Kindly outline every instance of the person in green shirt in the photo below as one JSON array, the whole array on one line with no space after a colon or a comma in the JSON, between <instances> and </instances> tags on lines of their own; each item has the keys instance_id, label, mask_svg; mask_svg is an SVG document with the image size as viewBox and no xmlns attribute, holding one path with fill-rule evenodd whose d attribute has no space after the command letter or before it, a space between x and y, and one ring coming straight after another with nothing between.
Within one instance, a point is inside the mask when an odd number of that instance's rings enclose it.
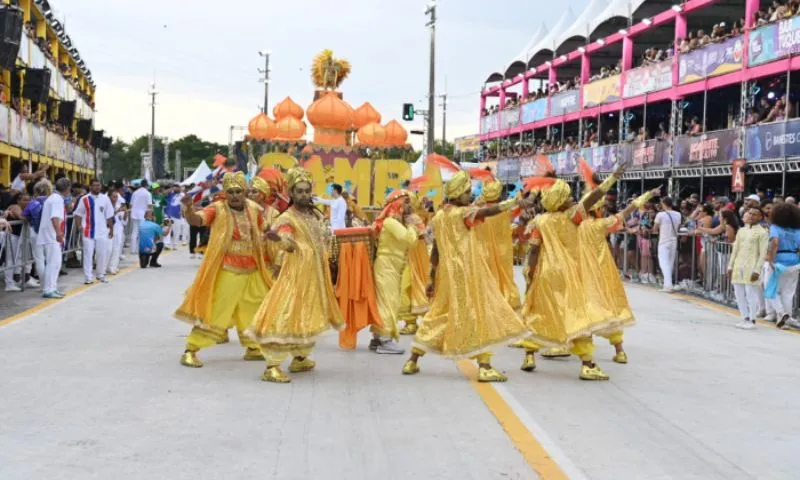
<instances>
[{"instance_id":1,"label":"person in green shirt","mask_svg":"<svg viewBox=\"0 0 800 480\"><path fill-rule=\"evenodd\" d=\"M157 183L153 183L152 186L153 214L155 219L155 223L159 225L163 225L164 213L164 207L166 198L163 192L163 188Z\"/></svg>"}]
</instances>

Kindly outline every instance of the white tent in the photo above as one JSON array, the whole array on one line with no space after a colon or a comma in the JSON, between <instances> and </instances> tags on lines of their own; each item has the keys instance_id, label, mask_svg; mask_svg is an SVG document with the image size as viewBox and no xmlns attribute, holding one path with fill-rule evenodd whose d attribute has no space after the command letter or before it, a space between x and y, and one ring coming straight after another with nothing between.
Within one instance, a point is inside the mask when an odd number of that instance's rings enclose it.
<instances>
[{"instance_id":1,"label":"white tent","mask_svg":"<svg viewBox=\"0 0 800 480\"><path fill-rule=\"evenodd\" d=\"M202 161L195 171L193 172L191 176L182 182L180 183L183 185L197 184L205 180L212 171L209 167L205 161Z\"/></svg>"}]
</instances>

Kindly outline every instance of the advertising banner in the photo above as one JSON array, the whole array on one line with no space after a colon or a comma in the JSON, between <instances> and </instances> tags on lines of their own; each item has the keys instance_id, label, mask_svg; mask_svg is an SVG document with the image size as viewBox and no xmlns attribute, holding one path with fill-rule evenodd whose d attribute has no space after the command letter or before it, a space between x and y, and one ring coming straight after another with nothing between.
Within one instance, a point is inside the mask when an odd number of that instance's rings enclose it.
<instances>
[{"instance_id":1,"label":"advertising banner","mask_svg":"<svg viewBox=\"0 0 800 480\"><path fill-rule=\"evenodd\" d=\"M577 112L579 109L579 90L572 90L566 92L560 93L551 97L551 116L557 116Z\"/></svg>"},{"instance_id":2,"label":"advertising banner","mask_svg":"<svg viewBox=\"0 0 800 480\"><path fill-rule=\"evenodd\" d=\"M657 64L637 68L627 72L623 90L624 97L627 98L633 97L647 93L663 90L671 87L672 83L672 61L668 60Z\"/></svg>"},{"instance_id":3,"label":"advertising banner","mask_svg":"<svg viewBox=\"0 0 800 480\"><path fill-rule=\"evenodd\" d=\"M583 107L591 107L603 104L617 101L621 99L621 75L616 75L611 77L591 82L583 87Z\"/></svg>"},{"instance_id":4,"label":"advertising banner","mask_svg":"<svg viewBox=\"0 0 800 480\"><path fill-rule=\"evenodd\" d=\"M620 146L616 144L583 149L582 154L585 159L592 167L595 172L612 172L617 161L617 159L620 153Z\"/></svg>"},{"instance_id":5,"label":"advertising banner","mask_svg":"<svg viewBox=\"0 0 800 480\"><path fill-rule=\"evenodd\" d=\"M739 129L731 129L711 132L698 136L682 136L675 139L674 161L676 166L687 166L701 164L729 164L738 157L737 153L739 140L738 135Z\"/></svg>"},{"instance_id":6,"label":"advertising banner","mask_svg":"<svg viewBox=\"0 0 800 480\"><path fill-rule=\"evenodd\" d=\"M7 143L9 143L9 108L4 104L0 104L0 141Z\"/></svg>"},{"instance_id":7,"label":"advertising banner","mask_svg":"<svg viewBox=\"0 0 800 480\"><path fill-rule=\"evenodd\" d=\"M44 127L38 126L33 126L32 130L31 149L35 152L41 154L45 154L44 143Z\"/></svg>"},{"instance_id":8,"label":"advertising banner","mask_svg":"<svg viewBox=\"0 0 800 480\"><path fill-rule=\"evenodd\" d=\"M744 192L745 188L745 169L746 161L742 159L737 159L733 161L732 167L731 188L731 193L739 193Z\"/></svg>"},{"instance_id":9,"label":"advertising banner","mask_svg":"<svg viewBox=\"0 0 800 480\"><path fill-rule=\"evenodd\" d=\"M520 122L520 111L519 107L515 107L506 109L501 112L502 118L502 128L505 129L512 128L518 126Z\"/></svg>"},{"instance_id":10,"label":"advertising banner","mask_svg":"<svg viewBox=\"0 0 800 480\"><path fill-rule=\"evenodd\" d=\"M512 157L499 160L497 164L497 175L500 180L506 182L515 182L519 180L520 174L520 158L516 157Z\"/></svg>"},{"instance_id":11,"label":"advertising banner","mask_svg":"<svg viewBox=\"0 0 800 480\"><path fill-rule=\"evenodd\" d=\"M541 98L532 102L521 105L521 121L523 124L527 124L544 119L547 114L547 98Z\"/></svg>"},{"instance_id":12,"label":"advertising banner","mask_svg":"<svg viewBox=\"0 0 800 480\"><path fill-rule=\"evenodd\" d=\"M790 121L756 125L748 128L746 133L745 158L749 161L776 159L787 157L800 156L800 119L795 119Z\"/></svg>"},{"instance_id":13,"label":"advertising banner","mask_svg":"<svg viewBox=\"0 0 800 480\"><path fill-rule=\"evenodd\" d=\"M480 146L480 141L478 135L469 135L465 136L456 138L454 142L455 146L455 150L459 152L473 152L478 150Z\"/></svg>"},{"instance_id":14,"label":"advertising banner","mask_svg":"<svg viewBox=\"0 0 800 480\"><path fill-rule=\"evenodd\" d=\"M481 133L485 134L499 130L499 113L492 114L482 117L481 126Z\"/></svg>"},{"instance_id":15,"label":"advertising banner","mask_svg":"<svg viewBox=\"0 0 800 480\"><path fill-rule=\"evenodd\" d=\"M714 76L736 71L742 68L743 56L743 37L730 38L720 43L713 43L688 53L680 55L679 70L679 80L680 84L688 83Z\"/></svg>"},{"instance_id":16,"label":"advertising banner","mask_svg":"<svg viewBox=\"0 0 800 480\"><path fill-rule=\"evenodd\" d=\"M668 142L661 140L650 140L643 142L637 142L625 145L624 152L624 157L630 170L669 168L670 166Z\"/></svg>"},{"instance_id":17,"label":"advertising banner","mask_svg":"<svg viewBox=\"0 0 800 480\"><path fill-rule=\"evenodd\" d=\"M782 21L764 26L752 31L749 38L749 50L748 65L753 66L767 63L786 56L800 53L800 17L793 17Z\"/></svg>"},{"instance_id":18,"label":"advertising banner","mask_svg":"<svg viewBox=\"0 0 800 480\"><path fill-rule=\"evenodd\" d=\"M525 177L531 176L535 174L535 169L536 163L534 157L521 157L520 160L520 176Z\"/></svg>"}]
</instances>

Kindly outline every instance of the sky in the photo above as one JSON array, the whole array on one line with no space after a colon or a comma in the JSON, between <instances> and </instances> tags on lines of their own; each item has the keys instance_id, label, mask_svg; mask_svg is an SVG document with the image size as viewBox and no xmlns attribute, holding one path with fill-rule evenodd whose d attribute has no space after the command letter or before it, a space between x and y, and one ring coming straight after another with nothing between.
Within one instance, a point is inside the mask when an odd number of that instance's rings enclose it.
<instances>
[{"instance_id":1,"label":"sky","mask_svg":"<svg viewBox=\"0 0 800 480\"><path fill-rule=\"evenodd\" d=\"M312 102L314 89L310 79L310 66L315 54L328 47L353 65L350 77L340 86L345 98L355 109L367 100L383 115L383 122L396 118L409 130L422 128L422 119L402 123L402 104L408 102L427 109L429 38L424 11L428 0L244 0L225 2L207 0L51 0L51 4L92 73L97 86L95 128L127 141L150 131L150 83L156 82L156 135L174 139L193 133L207 140L228 143L230 126L245 126L263 104L264 87L257 69L265 66L258 50L271 51L270 109L288 95L305 108ZM436 80L437 94L448 92L447 136L452 142L453 137L478 133L479 90L488 74L504 67L527 43L542 21L552 26L569 6L578 14L588 0L504 0L498 3L481 0L438 0ZM441 107L437 106L436 137L441 138ZM421 138L412 136L412 143L420 147Z\"/></svg>"}]
</instances>

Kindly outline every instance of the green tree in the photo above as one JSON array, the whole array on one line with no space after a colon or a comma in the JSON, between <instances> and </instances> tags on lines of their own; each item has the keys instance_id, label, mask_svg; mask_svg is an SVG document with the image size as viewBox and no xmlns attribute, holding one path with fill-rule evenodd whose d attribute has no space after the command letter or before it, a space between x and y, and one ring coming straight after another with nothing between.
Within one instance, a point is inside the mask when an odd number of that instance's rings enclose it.
<instances>
[{"instance_id":1,"label":"green tree","mask_svg":"<svg viewBox=\"0 0 800 480\"><path fill-rule=\"evenodd\" d=\"M211 162L214 156L218 153L228 156L228 146L212 142L206 141L193 134L191 134L174 141L170 145L171 157L172 155L174 160L174 153L180 149L182 166L192 168L197 167L204 159L211 167Z\"/></svg>"},{"instance_id":2,"label":"green tree","mask_svg":"<svg viewBox=\"0 0 800 480\"><path fill-rule=\"evenodd\" d=\"M454 144L450 142L445 142L443 149L442 140L434 140L434 152L441 155L454 160L455 148Z\"/></svg>"}]
</instances>

